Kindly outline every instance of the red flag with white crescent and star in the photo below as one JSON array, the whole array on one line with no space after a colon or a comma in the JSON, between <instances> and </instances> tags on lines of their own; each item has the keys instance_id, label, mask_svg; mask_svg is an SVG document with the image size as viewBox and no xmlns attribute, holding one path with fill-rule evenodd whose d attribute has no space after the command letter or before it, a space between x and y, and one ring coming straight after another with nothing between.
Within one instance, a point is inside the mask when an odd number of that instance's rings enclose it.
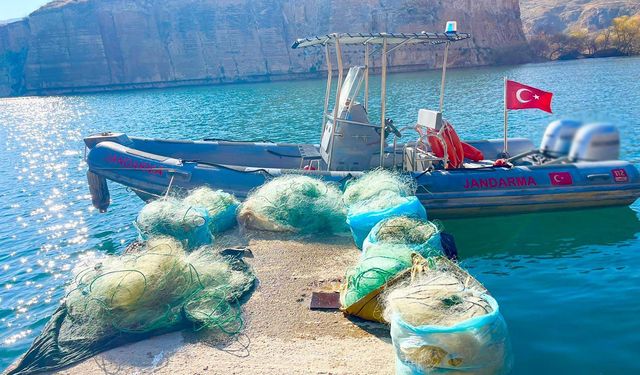
<instances>
[{"instance_id":1,"label":"red flag with white crescent and star","mask_svg":"<svg viewBox=\"0 0 640 375\"><path fill-rule=\"evenodd\" d=\"M536 88L513 81L507 80L506 83L506 108L510 110L533 109L539 109L552 114L551 104L553 93L544 91Z\"/></svg>"}]
</instances>

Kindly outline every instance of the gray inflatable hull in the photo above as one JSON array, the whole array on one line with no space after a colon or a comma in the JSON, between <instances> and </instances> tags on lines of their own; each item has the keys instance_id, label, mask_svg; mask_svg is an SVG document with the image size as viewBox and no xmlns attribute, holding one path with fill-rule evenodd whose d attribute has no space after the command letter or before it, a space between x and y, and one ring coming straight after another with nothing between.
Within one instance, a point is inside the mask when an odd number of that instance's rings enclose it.
<instances>
[{"instance_id":1,"label":"gray inflatable hull","mask_svg":"<svg viewBox=\"0 0 640 375\"><path fill-rule=\"evenodd\" d=\"M88 149L87 162L92 173L128 187L146 201L165 194L170 186L172 191L187 190L204 185L224 190L243 199L252 190L274 177L289 173L303 173L329 181L340 183L362 175L362 171L335 171L301 170L311 161L322 163L318 155L313 153L314 146L263 142L195 141L174 141L127 137L123 134L106 133L85 138ZM623 161L584 162L538 166L517 166L512 168L492 167L411 173L418 185L417 195L426 208L430 218L441 218L483 216L556 210L630 205L640 196L640 174L633 164ZM497 141L470 142L490 156L500 148ZM510 140L510 150L519 147L524 152L532 144L521 140Z\"/></svg>"}]
</instances>

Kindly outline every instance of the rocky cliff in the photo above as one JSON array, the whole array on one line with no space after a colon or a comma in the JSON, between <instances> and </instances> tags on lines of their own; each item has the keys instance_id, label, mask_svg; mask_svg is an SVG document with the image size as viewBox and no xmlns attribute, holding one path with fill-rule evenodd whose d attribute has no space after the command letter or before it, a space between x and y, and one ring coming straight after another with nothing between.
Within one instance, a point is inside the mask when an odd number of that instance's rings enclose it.
<instances>
[{"instance_id":1,"label":"rocky cliff","mask_svg":"<svg viewBox=\"0 0 640 375\"><path fill-rule=\"evenodd\" d=\"M44 94L179 85L286 79L319 74L324 68L322 51L318 49L302 51L290 49L292 42L299 37L336 32L388 31L405 32L442 30L446 20L457 20L461 31L471 32L474 39L453 45L450 59L452 66L469 66L495 63L514 56L512 52L523 47L526 42L522 28L518 0L188 0L59 0L52 2L33 13L25 20L0 26L0 95ZM437 66L442 53L441 47L404 48L393 54L390 63L397 69L414 69Z\"/></svg>"},{"instance_id":2,"label":"rocky cliff","mask_svg":"<svg viewBox=\"0 0 640 375\"><path fill-rule=\"evenodd\" d=\"M640 0L521 0L522 16L525 32L529 35L535 35L543 33L552 34L561 33L571 28L582 28L592 31L603 29L609 26L614 18L625 15L632 15L640 12Z\"/></svg>"}]
</instances>

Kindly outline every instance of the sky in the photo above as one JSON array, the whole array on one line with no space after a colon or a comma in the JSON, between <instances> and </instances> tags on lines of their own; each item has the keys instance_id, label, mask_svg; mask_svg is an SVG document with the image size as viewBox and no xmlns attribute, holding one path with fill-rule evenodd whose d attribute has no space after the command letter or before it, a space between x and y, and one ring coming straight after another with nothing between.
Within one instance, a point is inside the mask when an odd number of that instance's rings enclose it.
<instances>
[{"instance_id":1,"label":"sky","mask_svg":"<svg viewBox=\"0 0 640 375\"><path fill-rule=\"evenodd\" d=\"M26 16L43 5L47 3L52 0L0 0L0 20L4 20L17 18L21 18Z\"/></svg>"}]
</instances>

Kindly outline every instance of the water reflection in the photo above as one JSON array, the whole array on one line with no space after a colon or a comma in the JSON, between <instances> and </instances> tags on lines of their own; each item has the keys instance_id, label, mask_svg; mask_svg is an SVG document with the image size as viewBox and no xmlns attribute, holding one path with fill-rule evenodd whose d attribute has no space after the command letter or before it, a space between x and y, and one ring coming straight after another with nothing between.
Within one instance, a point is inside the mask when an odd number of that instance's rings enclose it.
<instances>
[{"instance_id":1,"label":"water reflection","mask_svg":"<svg viewBox=\"0 0 640 375\"><path fill-rule=\"evenodd\" d=\"M622 245L638 237L640 233L640 221L636 212L626 207L584 210L515 215L477 219L448 220L443 222L447 231L455 234L456 243L462 259L477 256L522 255L560 257L570 255L583 247L600 245L611 246Z\"/></svg>"}]
</instances>

